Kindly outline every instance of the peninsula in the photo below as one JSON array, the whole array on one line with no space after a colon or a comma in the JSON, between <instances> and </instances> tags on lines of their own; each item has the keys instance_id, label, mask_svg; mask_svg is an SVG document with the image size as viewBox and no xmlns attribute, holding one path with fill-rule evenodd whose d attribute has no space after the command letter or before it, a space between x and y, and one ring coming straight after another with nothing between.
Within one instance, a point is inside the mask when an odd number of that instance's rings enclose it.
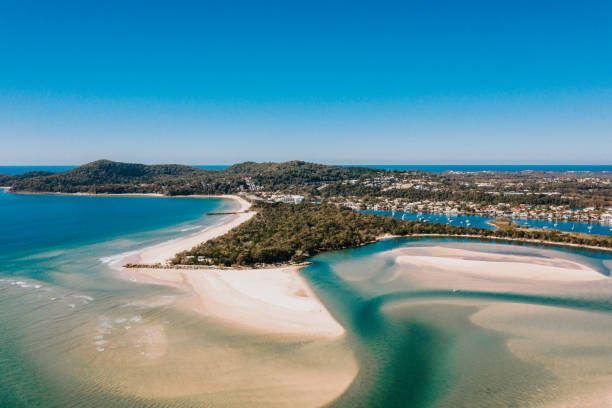
<instances>
[{"instance_id":1,"label":"peninsula","mask_svg":"<svg viewBox=\"0 0 612 408\"><path fill-rule=\"evenodd\" d=\"M415 171L394 171L360 167L333 166L297 161L281 163L240 163L221 170L209 170L183 165L144 165L100 160L61 173L33 172L15 176L0 176L0 184L10 186L9 192L26 193L132 194L185 195L240 195L254 201L253 211L239 216L232 226L240 226L211 240L209 232L190 238L189 245L168 247L165 252L130 263L141 265L157 265L168 259L175 265L240 266L258 266L299 263L320 252L364 245L384 236L440 235L467 236L572 245L597 248L612 248L612 236L566 232L521 227L512 223L496 223L497 229L473 228L429 222L407 221L361 213L355 210L376 209L428 211L439 211L443 208L451 214L476 212L488 207L494 216L511 215L513 206L538 218L541 213L582 221L609 223L612 219L612 173L505 172L447 173L440 174ZM432 200L444 200L433 207L422 204ZM553 191L541 191L551 185L555 186Z\"/></svg>"}]
</instances>

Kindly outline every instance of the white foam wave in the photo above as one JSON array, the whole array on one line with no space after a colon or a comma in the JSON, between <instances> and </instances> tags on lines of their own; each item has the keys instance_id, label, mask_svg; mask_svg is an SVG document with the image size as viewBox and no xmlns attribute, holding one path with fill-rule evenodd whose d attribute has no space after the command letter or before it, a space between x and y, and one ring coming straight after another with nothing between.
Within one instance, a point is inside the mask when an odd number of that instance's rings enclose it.
<instances>
[{"instance_id":1,"label":"white foam wave","mask_svg":"<svg viewBox=\"0 0 612 408\"><path fill-rule=\"evenodd\" d=\"M193 226L191 227L187 227L180 230L182 232L184 232L191 231L202 227L200 226Z\"/></svg>"}]
</instances>

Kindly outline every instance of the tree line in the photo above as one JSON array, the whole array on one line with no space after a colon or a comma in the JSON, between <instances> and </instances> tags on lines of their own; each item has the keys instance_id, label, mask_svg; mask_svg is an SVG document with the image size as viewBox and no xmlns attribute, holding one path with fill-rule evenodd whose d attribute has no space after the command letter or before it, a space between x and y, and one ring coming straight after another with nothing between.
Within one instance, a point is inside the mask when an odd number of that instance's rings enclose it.
<instances>
[{"instance_id":1,"label":"tree line","mask_svg":"<svg viewBox=\"0 0 612 408\"><path fill-rule=\"evenodd\" d=\"M206 242L190 250L179 253L172 261L173 264L193 265L254 266L265 264L298 263L321 252L356 247L375 242L377 238L386 234L397 236L406 236L426 234L455 235L474 235L484 237L509 238L527 240L536 240L553 243L569 243L588 246L612 248L612 237L599 236L517 228L505 228L496 230L462 227L439 223L429 223L414 221L404 221L388 217L362 213L334 205L305 203L297 205L278 203L257 202L253 208L258 212L252 219L242 224L225 235Z\"/></svg>"}]
</instances>

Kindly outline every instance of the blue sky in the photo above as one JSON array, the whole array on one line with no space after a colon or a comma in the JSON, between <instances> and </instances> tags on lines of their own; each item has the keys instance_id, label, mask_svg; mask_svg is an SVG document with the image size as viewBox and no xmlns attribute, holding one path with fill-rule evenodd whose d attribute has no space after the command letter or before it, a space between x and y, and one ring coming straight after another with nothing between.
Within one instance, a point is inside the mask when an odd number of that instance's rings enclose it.
<instances>
[{"instance_id":1,"label":"blue sky","mask_svg":"<svg viewBox=\"0 0 612 408\"><path fill-rule=\"evenodd\" d=\"M612 164L612 2L528 1L317 2L149 1L64 2L0 1L0 164L78 164L99 158L152 163L224 164L247 160L278 161L297 159L329 163L464 164L514 163Z\"/></svg>"}]
</instances>

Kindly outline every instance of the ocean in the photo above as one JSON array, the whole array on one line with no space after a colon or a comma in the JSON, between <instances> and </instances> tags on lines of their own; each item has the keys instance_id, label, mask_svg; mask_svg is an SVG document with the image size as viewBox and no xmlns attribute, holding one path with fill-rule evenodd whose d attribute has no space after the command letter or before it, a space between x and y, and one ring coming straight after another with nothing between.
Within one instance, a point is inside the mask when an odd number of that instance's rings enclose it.
<instances>
[{"instance_id":1,"label":"ocean","mask_svg":"<svg viewBox=\"0 0 612 408\"><path fill-rule=\"evenodd\" d=\"M357 166L388 170L404 171L409 170L416 170L437 173L448 171L474 172L489 171L503 171L512 172L533 170L542 171L573 172L612 172L612 165L543 165L539 164L529 165L455 165L451 164L441 165L395 165L373 164L360 164L358 165L342 165L345 166ZM61 172L77 167L65 165L66 166L0 166L0 174L20 174L31 171L38 171ZM231 165L193 165L196 167L213 170L223 170Z\"/></svg>"},{"instance_id":2,"label":"ocean","mask_svg":"<svg viewBox=\"0 0 612 408\"><path fill-rule=\"evenodd\" d=\"M541 164L523 165L497 165L493 164L489 165L458 165L454 164L432 165L389 165L365 164L360 166L379 169L400 171L413 170L417 170L427 172L440 173L448 171L467 172L497 171L502 172L541 171L570 172L612 172L612 165L545 165Z\"/></svg>"}]
</instances>

